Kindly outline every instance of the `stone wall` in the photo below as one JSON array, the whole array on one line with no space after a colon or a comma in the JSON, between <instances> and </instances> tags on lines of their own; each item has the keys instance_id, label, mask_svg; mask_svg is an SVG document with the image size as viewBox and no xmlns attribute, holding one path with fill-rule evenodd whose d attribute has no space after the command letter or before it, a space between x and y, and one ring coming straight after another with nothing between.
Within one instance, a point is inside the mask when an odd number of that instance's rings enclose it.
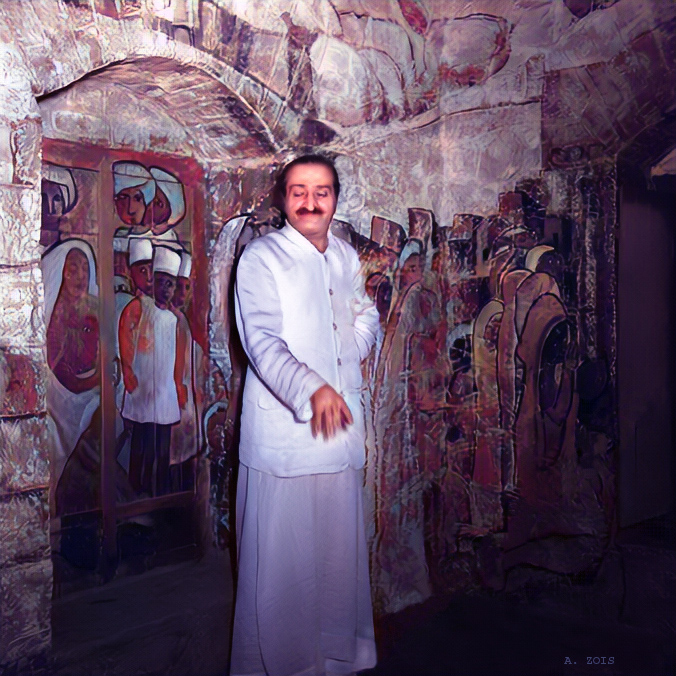
<instances>
[{"instance_id":1,"label":"stone wall","mask_svg":"<svg viewBox=\"0 0 676 676\"><path fill-rule=\"evenodd\" d=\"M20 55L8 44L5 25L5 43L0 49L0 138L0 292L3 302L0 336L0 535L2 543L0 561L0 669L9 664L21 664L41 658L49 646L51 635L50 617L52 585L52 565L50 557L48 494L49 476L49 438L45 416L44 368L44 330L41 307L42 297L39 250L41 125L27 70Z\"/></svg>"}]
</instances>

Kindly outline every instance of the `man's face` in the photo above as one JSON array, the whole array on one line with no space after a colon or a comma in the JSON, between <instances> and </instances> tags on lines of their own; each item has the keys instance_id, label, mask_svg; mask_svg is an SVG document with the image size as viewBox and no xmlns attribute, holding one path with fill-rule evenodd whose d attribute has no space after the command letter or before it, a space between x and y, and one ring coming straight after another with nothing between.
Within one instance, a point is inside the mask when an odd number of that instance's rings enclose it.
<instances>
[{"instance_id":1,"label":"man's face","mask_svg":"<svg viewBox=\"0 0 676 676\"><path fill-rule=\"evenodd\" d=\"M333 185L333 174L329 168L320 164L295 165L287 174L286 193L284 204L288 222L299 232L312 241L326 237L336 208L336 198Z\"/></svg>"},{"instance_id":2,"label":"man's face","mask_svg":"<svg viewBox=\"0 0 676 676\"><path fill-rule=\"evenodd\" d=\"M176 286L176 277L163 272L156 272L154 276L154 296L156 303L166 307L173 297Z\"/></svg>"},{"instance_id":3,"label":"man's face","mask_svg":"<svg viewBox=\"0 0 676 676\"><path fill-rule=\"evenodd\" d=\"M134 262L130 267L130 274L133 282L137 289L146 295L151 296L153 295L153 276L152 261L149 260Z\"/></svg>"}]
</instances>

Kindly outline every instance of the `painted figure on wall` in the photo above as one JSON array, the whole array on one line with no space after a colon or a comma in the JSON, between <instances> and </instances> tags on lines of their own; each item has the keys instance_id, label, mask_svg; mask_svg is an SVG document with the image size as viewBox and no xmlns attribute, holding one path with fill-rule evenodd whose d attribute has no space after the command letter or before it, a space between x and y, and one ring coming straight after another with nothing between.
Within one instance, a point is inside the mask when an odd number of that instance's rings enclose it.
<instances>
[{"instance_id":1,"label":"painted figure on wall","mask_svg":"<svg viewBox=\"0 0 676 676\"><path fill-rule=\"evenodd\" d=\"M72 172L69 168L49 163L43 163L42 170L42 221L40 244L47 248L55 244L60 238L59 227L63 216L73 209L78 199L76 184Z\"/></svg>"},{"instance_id":2,"label":"painted figure on wall","mask_svg":"<svg viewBox=\"0 0 676 676\"><path fill-rule=\"evenodd\" d=\"M184 383L185 336L177 330L177 319L170 307L181 262L180 255L165 247L155 247L153 254L153 298L144 293L134 298L122 312L119 325L120 358L125 391L122 406L122 417L131 423L129 474L131 484L137 492L149 495L162 495L170 491L169 467L172 425L178 423L187 400L187 392Z\"/></svg>"},{"instance_id":3,"label":"painted figure on wall","mask_svg":"<svg viewBox=\"0 0 676 676\"><path fill-rule=\"evenodd\" d=\"M42 257L42 268L45 291L45 320L47 327L47 359L49 367L47 397L47 407L57 431L52 469L53 486L56 487L64 467L78 440L89 425L100 403L98 291L94 253L90 245L82 239L67 239L52 248Z\"/></svg>"},{"instance_id":4,"label":"painted figure on wall","mask_svg":"<svg viewBox=\"0 0 676 676\"><path fill-rule=\"evenodd\" d=\"M116 343L116 406L118 413L116 420L117 450L116 456L123 467L129 472L130 460L130 441L132 430L131 422L122 416L122 411L125 389L120 352L120 319L124 310L134 298L153 298L153 248L150 239L143 237L130 237L115 235L113 242L114 254L115 290L115 301L116 313L114 326Z\"/></svg>"},{"instance_id":5,"label":"painted figure on wall","mask_svg":"<svg viewBox=\"0 0 676 676\"><path fill-rule=\"evenodd\" d=\"M502 302L493 298L483 307L474 323L472 339L474 374L477 391L476 410L476 430L472 479L474 483L472 522L479 532L490 530L501 530L504 525L500 497L503 485L502 451L504 434L500 426L500 415L497 379L497 347L498 335L504 309Z\"/></svg>"},{"instance_id":6,"label":"painted figure on wall","mask_svg":"<svg viewBox=\"0 0 676 676\"><path fill-rule=\"evenodd\" d=\"M148 169L142 163L131 161L118 161L113 164L114 196L115 209L118 217L125 225L117 229L115 235L118 239L140 237L147 238L157 244L161 244L172 249L179 250L183 247L175 228L184 218L186 213L185 191L182 182L172 173L159 167L152 166Z\"/></svg>"},{"instance_id":7,"label":"painted figure on wall","mask_svg":"<svg viewBox=\"0 0 676 676\"><path fill-rule=\"evenodd\" d=\"M166 408L167 401L144 402L145 413L132 412L130 401L139 398L127 389L134 384L130 373L129 354L124 358L118 346L120 369L117 402L120 415L118 426L118 459L128 470L131 483L140 494L155 495L177 490L192 490L194 483L194 470L192 461L202 443L198 420L204 369L202 349L194 338L188 311L191 300L190 271L192 260L175 229L186 217L185 189L178 176L164 168L144 165L134 161L119 161L113 164L116 213L125 225L117 229L113 243L116 280L116 332L119 347L121 335L129 335L131 313L139 314L139 307L146 308L146 314L152 313L160 324L167 323L168 317L159 310L172 312L178 326L174 344L182 353L175 358L176 368L184 371L176 376L176 389L185 405L180 412L180 420L165 421L166 413L150 413L151 409ZM182 259L170 282L165 272L157 269L157 260L168 258L168 251ZM150 398L172 390L167 383L160 387L161 375L155 374L155 384L146 394ZM158 299L158 293L166 297L166 303ZM140 427L141 423L148 427L142 435ZM148 384L151 380L148 372L145 377Z\"/></svg>"},{"instance_id":8,"label":"painted figure on wall","mask_svg":"<svg viewBox=\"0 0 676 676\"><path fill-rule=\"evenodd\" d=\"M170 463L172 467L172 487L177 490L186 490L192 488L194 475L193 460L201 447L202 437L199 422L201 418L203 381L202 374L204 370L202 349L195 340L187 317L185 313L190 303L192 292L190 275L192 268L192 257L186 252L182 250L180 265L176 281L176 286L171 302L171 308L177 319L177 332L182 335L177 345L184 344L184 349L182 383L185 388L186 402L182 408L180 421L172 430L170 453Z\"/></svg>"},{"instance_id":9,"label":"painted figure on wall","mask_svg":"<svg viewBox=\"0 0 676 676\"><path fill-rule=\"evenodd\" d=\"M537 541L546 541L555 534L590 538L603 531L603 514L596 495L580 466L576 449L576 426L579 398L576 385L576 372L579 361L576 328L561 296L563 260L553 247L540 245L531 249L526 258L527 277L518 287L516 297L515 329L518 335L518 344L515 355L522 375L522 393L514 425L514 435L516 464L515 470L518 499L509 521L504 567L525 563L542 566L543 547L537 545ZM592 553L593 547L581 559L559 551L557 566L579 568Z\"/></svg>"},{"instance_id":10,"label":"painted figure on wall","mask_svg":"<svg viewBox=\"0 0 676 676\"><path fill-rule=\"evenodd\" d=\"M114 186L114 201L116 212L121 221L127 226L125 234L142 235L150 229L150 225L144 223L147 207L155 198L156 186L154 178L146 168L140 163L131 161L119 161L114 163L112 167Z\"/></svg>"},{"instance_id":11,"label":"painted figure on wall","mask_svg":"<svg viewBox=\"0 0 676 676\"><path fill-rule=\"evenodd\" d=\"M403 247L396 275L397 294L390 312L376 370L374 390L374 417L376 444L376 528L378 532L378 557L383 558L382 567L392 577L383 585L399 589L399 597L390 608L396 611L396 604L421 601L432 594L425 551L425 515L424 494L439 472L445 436L444 417L449 368L445 368L444 352L446 336L438 297L424 278L423 244L420 240L412 239ZM436 543L439 538L436 532L433 539Z\"/></svg>"},{"instance_id":12,"label":"painted figure on wall","mask_svg":"<svg viewBox=\"0 0 676 676\"><path fill-rule=\"evenodd\" d=\"M154 242L176 249L181 247L178 236L174 228L184 217L186 208L184 189L182 184L176 176L165 170L158 167L150 167L150 173L155 182L156 189L154 197L146 209L143 224L149 227L149 235Z\"/></svg>"}]
</instances>

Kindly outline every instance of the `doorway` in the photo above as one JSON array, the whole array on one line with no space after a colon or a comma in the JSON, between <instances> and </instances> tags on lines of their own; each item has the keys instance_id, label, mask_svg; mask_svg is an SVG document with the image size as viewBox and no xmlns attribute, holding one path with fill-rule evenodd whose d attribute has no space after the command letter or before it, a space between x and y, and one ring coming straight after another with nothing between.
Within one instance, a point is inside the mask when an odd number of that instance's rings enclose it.
<instances>
[{"instance_id":1,"label":"doorway","mask_svg":"<svg viewBox=\"0 0 676 676\"><path fill-rule=\"evenodd\" d=\"M624 527L674 512L675 454L675 414L676 350L674 340L676 326L676 176L668 175L653 178L649 182L637 163L624 160L619 166L618 323L618 410L620 439L619 470L619 526Z\"/></svg>"}]
</instances>

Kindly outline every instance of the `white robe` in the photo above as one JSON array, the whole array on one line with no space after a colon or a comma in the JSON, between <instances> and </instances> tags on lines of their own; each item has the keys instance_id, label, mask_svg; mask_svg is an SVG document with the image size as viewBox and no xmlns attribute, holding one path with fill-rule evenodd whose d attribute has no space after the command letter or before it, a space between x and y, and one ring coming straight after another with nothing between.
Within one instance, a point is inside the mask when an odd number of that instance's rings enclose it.
<instances>
[{"instance_id":1,"label":"white robe","mask_svg":"<svg viewBox=\"0 0 676 676\"><path fill-rule=\"evenodd\" d=\"M177 320L175 315L169 310L158 308L151 297L143 295L140 299L142 307L141 317L137 331L135 349L132 367L138 381L137 387L132 393L125 391L122 412L122 417L140 423L174 424L180 420L180 411L174 376L174 369L177 347L176 334Z\"/></svg>"},{"instance_id":2,"label":"white robe","mask_svg":"<svg viewBox=\"0 0 676 676\"><path fill-rule=\"evenodd\" d=\"M375 666L376 657L369 578L368 555L364 526L362 492L363 470L348 469L338 473L280 478L241 465L237 486L238 579L230 676L323 676L327 674L346 674Z\"/></svg>"},{"instance_id":3,"label":"white robe","mask_svg":"<svg viewBox=\"0 0 676 676\"><path fill-rule=\"evenodd\" d=\"M242 399L242 412L239 453L241 462L252 468L281 477L337 472L350 467L360 470L365 464L365 423L361 401L363 384L360 362L367 357L380 330L379 315L372 301L366 294L357 253L350 245L330 234L327 250L322 254L299 232L290 225L249 242L238 263L235 300L237 325L249 362ZM355 422L328 440L312 435L310 421L312 415L310 396L327 382L344 397Z\"/></svg>"}]
</instances>

